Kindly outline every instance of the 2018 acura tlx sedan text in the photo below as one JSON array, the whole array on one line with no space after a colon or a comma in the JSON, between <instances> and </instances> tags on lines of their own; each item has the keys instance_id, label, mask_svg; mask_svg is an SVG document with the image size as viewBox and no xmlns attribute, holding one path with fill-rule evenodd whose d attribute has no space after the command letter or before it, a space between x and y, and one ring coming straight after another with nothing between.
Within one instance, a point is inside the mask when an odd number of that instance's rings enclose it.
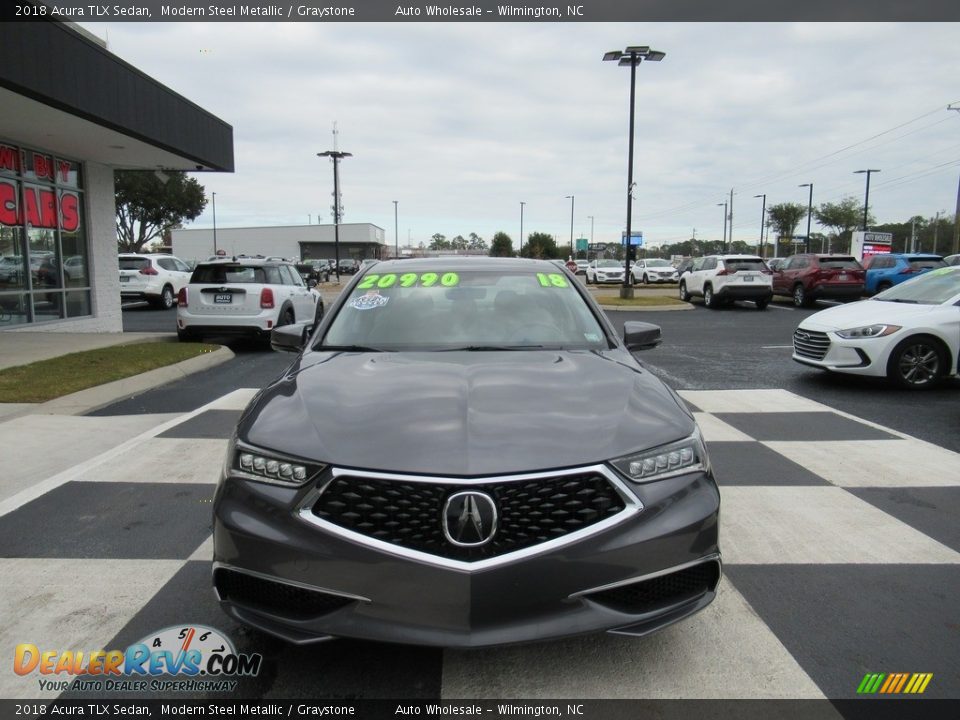
<instances>
[{"instance_id":1,"label":"2018 acura tlx sedan text","mask_svg":"<svg viewBox=\"0 0 960 720\"><path fill-rule=\"evenodd\" d=\"M280 327L273 332L273 348L299 353L284 374L261 391L243 412L230 446L214 500L214 586L223 610L243 623L300 644L338 637L453 647L489 646L603 631L644 636L699 611L713 600L722 573L718 536L719 493L698 426L683 401L631 355L660 343L659 327L627 321L621 338L573 274L548 261L490 258L434 258L380 262L360 271L316 328Z\"/></svg>"}]
</instances>

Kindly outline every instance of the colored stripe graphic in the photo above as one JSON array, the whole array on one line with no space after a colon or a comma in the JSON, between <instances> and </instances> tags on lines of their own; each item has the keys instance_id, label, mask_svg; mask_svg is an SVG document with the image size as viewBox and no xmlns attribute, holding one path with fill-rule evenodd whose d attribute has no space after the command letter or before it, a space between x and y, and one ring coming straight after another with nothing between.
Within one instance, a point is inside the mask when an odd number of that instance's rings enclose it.
<instances>
[{"instance_id":1,"label":"colored stripe graphic","mask_svg":"<svg viewBox=\"0 0 960 720\"><path fill-rule=\"evenodd\" d=\"M933 677L933 673L867 673L861 681L857 689L857 694L923 694Z\"/></svg>"}]
</instances>

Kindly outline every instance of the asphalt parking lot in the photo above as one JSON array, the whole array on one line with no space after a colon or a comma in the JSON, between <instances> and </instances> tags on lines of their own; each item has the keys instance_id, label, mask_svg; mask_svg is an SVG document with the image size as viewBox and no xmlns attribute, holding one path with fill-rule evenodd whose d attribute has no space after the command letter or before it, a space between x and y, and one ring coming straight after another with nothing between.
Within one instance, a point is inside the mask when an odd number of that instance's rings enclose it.
<instances>
[{"instance_id":1,"label":"asphalt parking lot","mask_svg":"<svg viewBox=\"0 0 960 720\"><path fill-rule=\"evenodd\" d=\"M707 439L721 491L725 574L717 600L701 614L644 639L599 635L548 643L466 652L343 641L297 648L239 627L219 611L210 590L210 500L231 425L254 392L283 369L291 356L234 343L237 357L225 364L80 418L32 417L37 437L77 445L73 464L57 469L26 461L21 473L32 485L0 501L0 558L16 623L3 622L0 635L8 645L26 641L58 648L122 648L165 627L191 622L224 630L242 652L261 652L266 661L259 676L242 680L233 696L271 698L853 698L865 672L933 672L925 698L960 698L960 631L955 608L960 589L960 439L960 387L955 383L931 393L895 391L879 383L829 377L790 361L789 337L805 311L784 304L759 312L747 303L730 309L674 312L610 312L614 324L637 318L662 325L665 342L640 356L649 370L677 389L696 414ZM126 330L172 330L175 312L130 308L123 313ZM57 696L39 689L36 679L0 676L0 696L17 698Z\"/></svg>"}]
</instances>

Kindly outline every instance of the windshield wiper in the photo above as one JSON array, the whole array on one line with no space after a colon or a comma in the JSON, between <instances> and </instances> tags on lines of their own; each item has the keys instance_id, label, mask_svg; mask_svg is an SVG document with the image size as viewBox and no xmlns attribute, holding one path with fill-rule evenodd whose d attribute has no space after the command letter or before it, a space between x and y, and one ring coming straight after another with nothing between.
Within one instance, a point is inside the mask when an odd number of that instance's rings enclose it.
<instances>
[{"instance_id":1,"label":"windshield wiper","mask_svg":"<svg viewBox=\"0 0 960 720\"><path fill-rule=\"evenodd\" d=\"M505 345L472 345L450 348L444 348L440 351L446 352L461 351L479 352L484 351L517 351L531 349L542 349L544 345L513 345L509 346Z\"/></svg>"},{"instance_id":2,"label":"windshield wiper","mask_svg":"<svg viewBox=\"0 0 960 720\"><path fill-rule=\"evenodd\" d=\"M903 303L908 304L919 304L919 301L915 300L898 298L876 298L879 300L887 302Z\"/></svg>"},{"instance_id":3,"label":"windshield wiper","mask_svg":"<svg viewBox=\"0 0 960 720\"><path fill-rule=\"evenodd\" d=\"M386 352L388 351L381 348L359 345L322 345L314 348L315 351L348 352Z\"/></svg>"}]
</instances>

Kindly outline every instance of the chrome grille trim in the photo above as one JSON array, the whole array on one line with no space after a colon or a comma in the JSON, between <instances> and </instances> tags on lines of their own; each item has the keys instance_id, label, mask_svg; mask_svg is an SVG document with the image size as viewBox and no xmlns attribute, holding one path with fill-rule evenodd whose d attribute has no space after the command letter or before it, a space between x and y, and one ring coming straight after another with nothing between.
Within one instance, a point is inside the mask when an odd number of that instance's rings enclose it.
<instances>
[{"instance_id":1,"label":"chrome grille trim","mask_svg":"<svg viewBox=\"0 0 960 720\"><path fill-rule=\"evenodd\" d=\"M799 328L794 332L793 339L794 352L799 356L810 359L817 360L823 360L829 350L831 342L829 336L824 332L809 330Z\"/></svg>"},{"instance_id":2,"label":"chrome grille trim","mask_svg":"<svg viewBox=\"0 0 960 720\"><path fill-rule=\"evenodd\" d=\"M439 476L418 476L331 468L323 481L305 495L295 510L295 514L300 520L332 534L379 551L430 565L468 572L479 571L512 563L522 559L545 553L605 531L629 519L643 510L643 505L619 476L606 465L598 464L560 470L512 475L462 478ZM312 509L329 483L339 477L345 476L402 482L453 485L473 487L479 484L525 482L593 473L602 476L623 500L624 508L615 515L558 538L483 560L465 561L446 558L382 541L342 527L318 517Z\"/></svg>"}]
</instances>

